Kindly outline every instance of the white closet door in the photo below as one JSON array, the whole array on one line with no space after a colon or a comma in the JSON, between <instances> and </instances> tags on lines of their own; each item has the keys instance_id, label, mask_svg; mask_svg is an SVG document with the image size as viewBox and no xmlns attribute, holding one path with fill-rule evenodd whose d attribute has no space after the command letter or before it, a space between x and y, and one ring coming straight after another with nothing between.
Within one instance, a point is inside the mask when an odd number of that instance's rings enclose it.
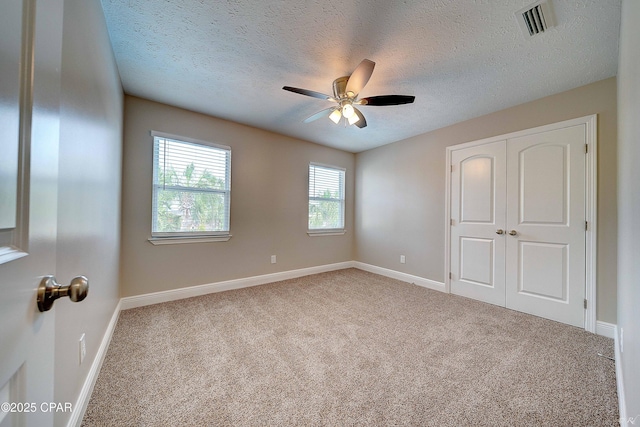
<instances>
[{"instance_id":1,"label":"white closet door","mask_svg":"<svg viewBox=\"0 0 640 427\"><path fill-rule=\"evenodd\" d=\"M452 152L451 209L452 224L451 229L451 292L463 296L502 306L505 306L505 234L496 234L505 227L505 186L506 162L505 141L502 141L459 150Z\"/></svg>"},{"instance_id":2,"label":"white closet door","mask_svg":"<svg viewBox=\"0 0 640 427\"><path fill-rule=\"evenodd\" d=\"M506 307L580 327L584 326L585 268L585 146L586 130L584 124L507 140L507 229L509 233L506 237Z\"/></svg>"}]
</instances>

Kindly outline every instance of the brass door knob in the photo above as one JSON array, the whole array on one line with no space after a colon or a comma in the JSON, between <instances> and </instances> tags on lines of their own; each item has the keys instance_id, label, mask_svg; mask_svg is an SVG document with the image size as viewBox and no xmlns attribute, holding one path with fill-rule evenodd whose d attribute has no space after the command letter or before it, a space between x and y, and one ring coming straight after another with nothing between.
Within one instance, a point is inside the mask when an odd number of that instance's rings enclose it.
<instances>
[{"instance_id":1,"label":"brass door knob","mask_svg":"<svg viewBox=\"0 0 640 427\"><path fill-rule=\"evenodd\" d=\"M88 279L84 276L75 277L71 282L69 286L62 286L56 283L56 280L54 276L46 276L42 278L37 291L37 305L40 312L44 312L50 310L55 300L61 297L67 296L74 302L79 302L85 299L88 293L89 284Z\"/></svg>"},{"instance_id":2,"label":"brass door knob","mask_svg":"<svg viewBox=\"0 0 640 427\"><path fill-rule=\"evenodd\" d=\"M518 235L517 234L517 231L515 230L511 230L510 232L509 230L509 235L514 236Z\"/></svg>"},{"instance_id":3,"label":"brass door knob","mask_svg":"<svg viewBox=\"0 0 640 427\"><path fill-rule=\"evenodd\" d=\"M504 230L500 229L498 229L497 231L496 229L496 234L501 235L505 234L504 233Z\"/></svg>"}]
</instances>

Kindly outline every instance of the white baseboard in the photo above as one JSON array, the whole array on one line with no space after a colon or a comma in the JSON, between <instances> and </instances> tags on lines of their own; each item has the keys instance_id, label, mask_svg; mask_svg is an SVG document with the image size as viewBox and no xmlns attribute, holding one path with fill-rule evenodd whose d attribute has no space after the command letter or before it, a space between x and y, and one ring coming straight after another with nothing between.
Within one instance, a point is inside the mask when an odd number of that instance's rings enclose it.
<instances>
[{"instance_id":1,"label":"white baseboard","mask_svg":"<svg viewBox=\"0 0 640 427\"><path fill-rule=\"evenodd\" d=\"M366 271L413 284L438 291L445 292L445 284L443 283L413 275L397 271L376 266L356 261L353 261L353 267Z\"/></svg>"},{"instance_id":2,"label":"white baseboard","mask_svg":"<svg viewBox=\"0 0 640 427\"><path fill-rule=\"evenodd\" d=\"M635 423L636 419L627 417L624 388L621 357L618 328L616 324L611 324L606 322L598 321L596 323L596 334L614 339L614 349L615 353L614 358L618 401L619 407L619 424L623 427L627 427Z\"/></svg>"},{"instance_id":3,"label":"white baseboard","mask_svg":"<svg viewBox=\"0 0 640 427\"><path fill-rule=\"evenodd\" d=\"M614 339L616 338L616 325L607 322L597 321L596 326L595 334L599 335Z\"/></svg>"},{"instance_id":4,"label":"white baseboard","mask_svg":"<svg viewBox=\"0 0 640 427\"><path fill-rule=\"evenodd\" d=\"M103 336L98 350L81 390L68 423L66 427L79 427L81 424L99 374L111 340L121 309L121 299L116 307L105 332Z\"/></svg>"},{"instance_id":5,"label":"white baseboard","mask_svg":"<svg viewBox=\"0 0 640 427\"><path fill-rule=\"evenodd\" d=\"M616 382L619 407L619 419L621 427L626 427L629 425L634 423L636 419L629 420L627 415L626 406L623 377L619 335L617 325L614 325L614 337L615 359Z\"/></svg>"},{"instance_id":6,"label":"white baseboard","mask_svg":"<svg viewBox=\"0 0 640 427\"><path fill-rule=\"evenodd\" d=\"M354 261L343 262L275 273L225 281L157 292L141 295L121 298L121 309L123 310L182 299L218 292L255 286L320 273L354 267Z\"/></svg>"},{"instance_id":7,"label":"white baseboard","mask_svg":"<svg viewBox=\"0 0 640 427\"><path fill-rule=\"evenodd\" d=\"M194 286L151 293L137 296L125 297L121 299L121 309L123 310L182 299L218 292L255 286L304 276L354 267L366 271L403 281L416 284L416 285L444 292L445 288L444 283L368 264L355 261L343 262L275 273Z\"/></svg>"}]
</instances>

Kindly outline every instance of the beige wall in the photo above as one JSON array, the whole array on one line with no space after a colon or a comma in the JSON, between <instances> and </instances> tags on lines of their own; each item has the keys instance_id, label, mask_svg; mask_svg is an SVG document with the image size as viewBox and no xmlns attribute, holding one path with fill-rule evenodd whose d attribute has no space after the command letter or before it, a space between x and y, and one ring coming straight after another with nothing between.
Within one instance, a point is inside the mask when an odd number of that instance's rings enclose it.
<instances>
[{"instance_id":1,"label":"beige wall","mask_svg":"<svg viewBox=\"0 0 640 427\"><path fill-rule=\"evenodd\" d=\"M640 52L637 45L640 38L640 28L637 23L640 18L640 3L636 0L623 0L622 13L618 83L619 133L619 193L618 207L619 211L618 310L618 333L623 347L620 353L624 391L618 398L626 397L621 406L626 405L626 417L632 421L620 424L627 427L640 418L640 370L637 365L640 358L640 177Z\"/></svg>"},{"instance_id":2,"label":"beige wall","mask_svg":"<svg viewBox=\"0 0 640 427\"><path fill-rule=\"evenodd\" d=\"M445 206L445 147L597 113L598 117L598 229L597 320L616 323L616 261L617 257L616 152L617 131L616 124L616 78L605 80L440 129L392 144L357 154L356 159L356 208L355 217L356 231L355 256L358 261L411 274L440 282L444 282ZM400 254L406 255L406 264L400 264Z\"/></svg>"},{"instance_id":3,"label":"beige wall","mask_svg":"<svg viewBox=\"0 0 640 427\"><path fill-rule=\"evenodd\" d=\"M134 97L126 96L125 101L125 116L122 211L121 296L129 296L334 263L353 260L354 155L349 153L239 124ZM159 131L231 146L232 150L231 214L230 225L232 237L228 242L196 243L155 246L148 242L151 229L152 136L148 133L152 130ZM308 237L307 232L307 186L309 162L317 162L346 168L346 234L341 236ZM277 264L270 264L270 255L277 255Z\"/></svg>"},{"instance_id":4,"label":"beige wall","mask_svg":"<svg viewBox=\"0 0 640 427\"><path fill-rule=\"evenodd\" d=\"M62 48L59 166L58 223L56 276L59 283L68 284L73 277L82 274L90 279L90 294L81 304L73 303L67 298L57 301L54 308L56 312L54 402L72 402L76 412L75 404L119 299L120 196L123 107L123 93L112 53L102 9L99 0L65 0ZM88 351L84 363L79 365L79 338L84 332ZM57 412L55 416L55 426L66 425L71 413Z\"/></svg>"}]
</instances>

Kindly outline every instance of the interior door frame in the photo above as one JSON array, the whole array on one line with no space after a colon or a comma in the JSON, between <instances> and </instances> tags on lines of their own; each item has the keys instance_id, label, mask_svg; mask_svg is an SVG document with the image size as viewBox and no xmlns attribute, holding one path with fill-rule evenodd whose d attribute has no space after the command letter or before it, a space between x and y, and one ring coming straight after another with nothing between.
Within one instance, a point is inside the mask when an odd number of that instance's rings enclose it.
<instances>
[{"instance_id":1,"label":"interior door frame","mask_svg":"<svg viewBox=\"0 0 640 427\"><path fill-rule=\"evenodd\" d=\"M596 325L597 291L596 287L597 271L597 114L586 116L519 131L446 147L446 169L445 214L445 262L444 281L446 293L451 293L451 281L450 277L451 265L451 177L452 153L457 150L478 146L503 140L545 132L578 125L585 125L587 149L585 163L585 216L587 223L585 239L585 297L587 301L587 307L585 313L584 329L589 332L596 333Z\"/></svg>"}]
</instances>

